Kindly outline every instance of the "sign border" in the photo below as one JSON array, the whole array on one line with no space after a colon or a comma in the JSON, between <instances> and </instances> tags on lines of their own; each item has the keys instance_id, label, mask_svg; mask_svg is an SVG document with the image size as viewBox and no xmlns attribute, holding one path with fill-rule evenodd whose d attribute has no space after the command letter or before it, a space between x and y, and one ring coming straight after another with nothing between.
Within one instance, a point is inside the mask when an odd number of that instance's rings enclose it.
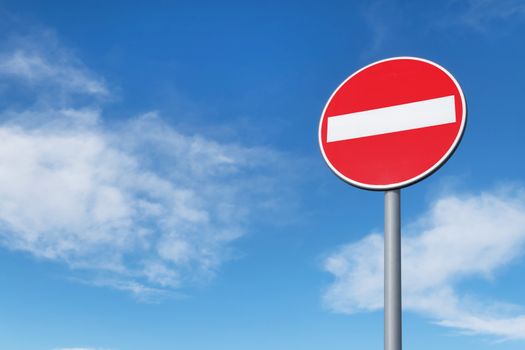
<instances>
[{"instance_id":1,"label":"sign border","mask_svg":"<svg viewBox=\"0 0 525 350\"><path fill-rule=\"evenodd\" d=\"M334 174L347 183L359 188L376 191L391 190L406 187L420 181L434 173L437 170L452 156L463 136L465 128L467 116L467 104L461 86L450 72L440 65L432 61L426 59L410 56L398 56L376 61L356 71L344 80L334 91L326 103L320 118L318 133L318 141L322 156L329 167ZM387 185L372 185L363 183L350 179L338 171L331 163L327 157L323 148L322 137L321 133L323 120L328 106L335 95L345 83L358 74L368 68L381 63L401 59L418 61L430 64L441 70L453 81L457 88L461 97L462 109L462 122L458 133L454 141L442 158L431 167L424 172L417 176L401 182Z\"/></svg>"}]
</instances>

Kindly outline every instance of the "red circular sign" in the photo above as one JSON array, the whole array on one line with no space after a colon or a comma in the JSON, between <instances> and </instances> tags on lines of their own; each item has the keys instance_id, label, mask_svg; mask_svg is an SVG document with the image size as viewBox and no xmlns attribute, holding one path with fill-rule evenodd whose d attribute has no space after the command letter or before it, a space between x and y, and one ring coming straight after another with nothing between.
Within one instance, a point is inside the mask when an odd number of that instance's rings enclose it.
<instances>
[{"instance_id":1,"label":"red circular sign","mask_svg":"<svg viewBox=\"0 0 525 350\"><path fill-rule=\"evenodd\" d=\"M375 62L365 67L350 76L337 88L328 101L324 109L319 126L319 141L322 154L329 167L342 179L355 186L372 190L385 190L404 187L420 180L429 175L447 160L456 148L462 136L466 120L466 106L463 93L459 85L452 75L442 67L431 61L410 57L398 57Z\"/></svg>"}]
</instances>

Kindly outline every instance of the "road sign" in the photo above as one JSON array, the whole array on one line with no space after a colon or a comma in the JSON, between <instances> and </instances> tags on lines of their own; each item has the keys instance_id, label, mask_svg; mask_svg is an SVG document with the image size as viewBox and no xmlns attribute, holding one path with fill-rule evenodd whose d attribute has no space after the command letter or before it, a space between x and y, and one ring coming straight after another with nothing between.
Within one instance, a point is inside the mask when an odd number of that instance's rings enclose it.
<instances>
[{"instance_id":1,"label":"road sign","mask_svg":"<svg viewBox=\"0 0 525 350\"><path fill-rule=\"evenodd\" d=\"M337 88L328 101L324 109L319 126L319 142L324 159L335 174L352 185L371 190L388 190L407 186L424 178L440 167L451 155L460 141L466 122L466 105L464 95L457 81L447 70L435 63L424 59L409 57L397 57L373 63L359 70L348 78Z\"/></svg>"}]
</instances>

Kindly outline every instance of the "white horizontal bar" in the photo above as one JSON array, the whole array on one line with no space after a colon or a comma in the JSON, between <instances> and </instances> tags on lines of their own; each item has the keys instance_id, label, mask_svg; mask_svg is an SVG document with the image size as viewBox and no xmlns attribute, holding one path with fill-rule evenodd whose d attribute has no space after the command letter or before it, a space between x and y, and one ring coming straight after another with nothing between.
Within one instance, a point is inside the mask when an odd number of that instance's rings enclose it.
<instances>
[{"instance_id":1,"label":"white horizontal bar","mask_svg":"<svg viewBox=\"0 0 525 350\"><path fill-rule=\"evenodd\" d=\"M455 113L454 95L444 97L404 104L336 116L329 117L327 123L327 142L333 142L390 133L409 130L445 124L456 122Z\"/></svg>"}]
</instances>

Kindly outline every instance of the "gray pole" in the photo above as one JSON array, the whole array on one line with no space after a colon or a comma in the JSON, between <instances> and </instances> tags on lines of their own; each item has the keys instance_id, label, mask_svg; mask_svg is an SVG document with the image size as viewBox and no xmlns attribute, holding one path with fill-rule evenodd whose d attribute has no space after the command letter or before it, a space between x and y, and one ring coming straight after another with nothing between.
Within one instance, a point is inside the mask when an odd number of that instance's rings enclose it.
<instances>
[{"instance_id":1,"label":"gray pole","mask_svg":"<svg viewBox=\"0 0 525 350\"><path fill-rule=\"evenodd\" d=\"M401 240L400 217L400 189L385 191L385 221L384 226L385 230L384 263L384 350L402 350L402 344L401 290Z\"/></svg>"}]
</instances>

